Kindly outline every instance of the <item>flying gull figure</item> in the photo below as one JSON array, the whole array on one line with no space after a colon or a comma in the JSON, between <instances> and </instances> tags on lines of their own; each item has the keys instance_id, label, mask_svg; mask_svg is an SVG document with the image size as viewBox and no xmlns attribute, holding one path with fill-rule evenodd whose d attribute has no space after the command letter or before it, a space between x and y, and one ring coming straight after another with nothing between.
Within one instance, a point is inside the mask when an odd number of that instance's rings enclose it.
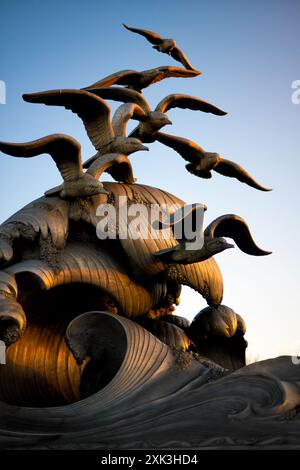
<instances>
[{"instance_id":1,"label":"flying gull figure","mask_svg":"<svg viewBox=\"0 0 300 470\"><path fill-rule=\"evenodd\" d=\"M178 77L185 78L194 77L202 74L202 72L195 70L188 70L180 67L170 66L162 66L159 67L139 72L134 70L121 70L110 75L83 89L88 91L93 88L109 87L113 85L122 85L141 93L143 89L151 85L159 82L167 78Z\"/></svg>"},{"instance_id":2,"label":"flying gull figure","mask_svg":"<svg viewBox=\"0 0 300 470\"><path fill-rule=\"evenodd\" d=\"M195 70L185 55L176 45L176 41L172 39L167 38L163 38L158 34L154 32L147 30L135 28L123 24L124 27L130 31L141 35L147 39L152 45L153 43L153 48L160 52L165 53L169 55L177 61L182 63L186 69Z\"/></svg>"},{"instance_id":3,"label":"flying gull figure","mask_svg":"<svg viewBox=\"0 0 300 470\"><path fill-rule=\"evenodd\" d=\"M96 95L83 90L77 90L67 89L65 90L54 90L22 95L25 101L33 103L42 103L47 105L62 106L77 114L82 120L89 138L97 151L96 158L102 155L114 153L129 155L140 150L148 150L139 139L125 136L123 131L124 127L121 126L122 134L119 135L115 132L110 118L111 110L108 104L102 99Z\"/></svg>"},{"instance_id":4,"label":"flying gull figure","mask_svg":"<svg viewBox=\"0 0 300 470\"><path fill-rule=\"evenodd\" d=\"M172 124L167 115L167 111L173 108L177 108L195 110L222 116L228 114L213 105L199 98L193 96L182 94L172 94L167 96L159 102L154 111L151 108L147 100L139 93L133 90L116 87L104 87L102 88L95 88L89 89L89 92L95 94L101 98L118 101L137 104L143 112L138 115L134 114L132 118L140 121L140 123L128 137L134 137L145 143L151 142L155 142L155 133L159 131L164 125Z\"/></svg>"},{"instance_id":5,"label":"flying gull figure","mask_svg":"<svg viewBox=\"0 0 300 470\"><path fill-rule=\"evenodd\" d=\"M156 140L173 149L182 156L188 163L185 168L191 173L199 177L208 179L212 177L212 170L224 176L235 178L241 182L261 191L271 191L271 189L266 188L258 183L253 178L244 168L232 161L224 159L217 153L206 152L205 150L196 143L190 140L183 138L159 132L154 135Z\"/></svg>"}]
</instances>

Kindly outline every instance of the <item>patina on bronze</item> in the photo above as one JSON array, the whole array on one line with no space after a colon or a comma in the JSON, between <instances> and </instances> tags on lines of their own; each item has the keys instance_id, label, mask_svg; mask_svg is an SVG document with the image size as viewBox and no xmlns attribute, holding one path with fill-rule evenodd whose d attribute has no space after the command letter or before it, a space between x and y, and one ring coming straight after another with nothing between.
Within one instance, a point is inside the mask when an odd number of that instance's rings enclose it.
<instances>
[{"instance_id":1,"label":"patina on bronze","mask_svg":"<svg viewBox=\"0 0 300 470\"><path fill-rule=\"evenodd\" d=\"M0 365L0 448L29 449L173 448L208 448L271 447L282 443L292 446L300 445L299 418L300 395L299 388L300 365L294 365L288 356L245 366L245 322L233 309L222 304L223 279L214 255L231 246L224 238L231 238L243 252L257 257L270 254L257 246L245 220L234 214L221 215L207 226L204 233L204 246L198 250L185 250L185 239L177 240L172 229L167 237L152 237L151 206L155 204L166 207L170 216L185 203L172 194L154 187L135 183L129 155L145 148L141 142L158 141L174 149L189 162L187 170L201 177L211 177L211 170L233 177L257 189L264 190L244 169L214 153L208 153L192 141L159 133L160 128L170 123L165 111L178 107L225 115L223 111L199 98L188 95L172 94L163 99L153 111L140 93L141 89L168 77L190 77L199 75L173 41L164 39L152 32L126 27L155 43L155 48L181 62L189 71L167 66L142 72L122 71L107 77L84 90L54 90L24 95L25 101L62 106L71 110L81 118L97 154L82 162L80 144L70 136L56 134L22 144L0 142L0 151L15 157L34 157L47 152L55 162L64 182L23 208L0 226L0 339L7 347L6 365ZM143 224L149 234L147 238L121 237L119 222L115 226L116 238L99 239L96 232L99 220L96 209L110 203L121 218L121 199L145 207ZM200 311L191 324L174 313L179 301L182 284L191 287L204 298L208 306ZM141 121L132 136L127 136L126 127L130 119ZM111 120L111 109L104 99L113 99L122 103ZM111 174L115 182L99 181L105 171ZM129 88L116 88L109 85L124 85ZM151 155L143 156L149 165Z\"/></svg>"}]
</instances>

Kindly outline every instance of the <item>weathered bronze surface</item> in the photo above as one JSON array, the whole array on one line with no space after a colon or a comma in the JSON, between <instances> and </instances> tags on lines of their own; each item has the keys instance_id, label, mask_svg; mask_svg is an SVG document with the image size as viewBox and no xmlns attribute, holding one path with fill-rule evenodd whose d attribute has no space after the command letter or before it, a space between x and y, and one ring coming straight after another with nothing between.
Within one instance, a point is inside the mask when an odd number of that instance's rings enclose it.
<instances>
[{"instance_id":1,"label":"weathered bronze surface","mask_svg":"<svg viewBox=\"0 0 300 470\"><path fill-rule=\"evenodd\" d=\"M200 99L187 95L172 94L162 99L153 112L140 90L171 76L190 77L199 75L173 41L148 31L127 27L132 31L143 35L160 51L171 55L189 70L166 66L142 72L120 71L82 90L54 90L23 95L27 102L61 106L71 110L79 116L97 153L82 164L81 145L70 136L56 134L23 144L0 142L0 150L9 155L28 158L48 152L55 162L64 181L13 215L0 226L0 338L7 346L6 366L0 364L0 447L6 449L183 448L266 448L278 445L300 447L299 395L300 365L295 365L288 356L245 366L245 324L241 316L223 304L223 282L221 272L213 256L231 246L224 238L231 238L244 253L256 256L271 254L258 247L245 220L234 214L221 215L204 229L204 246L196 250L186 250L185 237L177 238L174 213L185 203L168 192L149 186L136 184L129 158L130 153L148 149L141 143L158 141L176 150L188 163L187 170L201 177L210 177L213 170L266 192L244 169L214 153L208 153L192 141L158 132L164 125L171 124L166 113L170 108L178 107L224 115L222 110ZM191 287L203 297L208 305L191 322L174 314L183 284ZM137 203L141 209L140 223L148 236L134 238L123 210L124 199L131 208ZM116 236L102 239L98 232L99 210L110 205L117 219L110 227ZM170 216L169 231L166 237L161 219L157 220L159 229L153 233L154 222L151 217L153 205L161 206ZM112 116L105 98L123 102ZM126 129L129 119L139 120L138 126L129 137ZM116 182L99 182L104 172L108 172ZM123 237L124 225L129 233Z\"/></svg>"}]
</instances>

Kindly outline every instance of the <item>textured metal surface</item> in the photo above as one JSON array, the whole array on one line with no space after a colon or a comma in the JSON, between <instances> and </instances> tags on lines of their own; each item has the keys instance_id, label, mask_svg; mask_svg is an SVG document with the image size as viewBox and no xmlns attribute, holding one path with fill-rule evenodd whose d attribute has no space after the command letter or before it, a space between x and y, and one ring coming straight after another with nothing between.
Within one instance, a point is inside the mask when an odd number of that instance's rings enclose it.
<instances>
[{"instance_id":1,"label":"textured metal surface","mask_svg":"<svg viewBox=\"0 0 300 470\"><path fill-rule=\"evenodd\" d=\"M48 240L49 235L51 244L57 249L61 250L66 243L68 237L69 225L70 220L75 222L86 221L94 231L100 219L96 215L98 205L107 201L106 196L100 195L88 199L83 205L78 201L68 202L55 197L38 199L21 210L0 226L0 234L6 235L12 240L20 238L34 240L38 237L43 240ZM172 234L167 240L162 237L156 240L150 236L147 240L139 239L135 240L131 239L119 240L123 248L122 258L127 257L136 276L150 278L166 270L166 266L152 254L158 251L173 246L177 243ZM209 260L184 266L178 264L172 274L181 282L193 288L199 292L207 299L209 303L217 305L221 302L223 293L223 283L221 273L214 259L210 258ZM130 203L141 203L147 208L149 217L144 221L149 232L151 228L150 209L151 204L165 205L171 214L185 203L168 192L147 186L110 183L104 183L104 187L110 194L118 212L118 197L123 196L127 197ZM103 254L104 258L108 259L110 255ZM99 252L103 255L99 244ZM123 262L120 257L119 263Z\"/></svg>"},{"instance_id":2,"label":"textured metal surface","mask_svg":"<svg viewBox=\"0 0 300 470\"><path fill-rule=\"evenodd\" d=\"M64 182L18 212L0 226L0 340L7 346L6 365L0 367L0 448L62 449L125 448L193 448L226 445L234 446L269 445L285 439L288 444L300 444L299 413L300 405L299 366L287 357L244 367L245 325L241 317L228 307L222 306L223 284L221 273L213 256L229 246L221 237L233 238L242 251L254 255L269 254L256 246L245 221L237 216L227 215L219 217L207 227L203 251L176 254L170 260L156 255L177 245L173 232L153 231L152 208L172 214L185 203L165 191L149 186L136 185L128 155L147 148L141 143L158 141L175 149L188 163L186 169L197 176L209 178L212 170L263 190L244 169L214 153L206 152L193 142L157 132L171 122L165 112L174 108L188 109L223 116L226 112L199 98L184 94L169 94L158 103L154 112L138 90L169 76L194 76L199 75L173 39L164 38L153 32L124 26L128 29L145 37L157 51L168 54L189 70L172 67L161 67L139 73L132 71L119 72L105 78L107 87L101 89L101 81L88 90L60 89L23 95L24 101L66 107L80 118L97 153L82 164L80 144L71 137L58 134L22 144L0 143L0 150L14 157L34 157L45 152L49 153L57 165ZM182 283L202 294L209 306L189 325L185 320L170 316L178 304ZM106 204L112 205L118 217L110 228L114 235L110 240L100 236L98 207ZM117 109L111 122L111 108L103 99L111 99L127 103ZM98 182L104 170L122 184ZM127 124L130 119L138 120L140 125L127 136ZM122 209L125 202L125 212L135 205L131 221ZM108 87L111 83L125 84L130 88ZM137 204L140 208L139 221L135 220ZM122 233L122 226L128 230L128 234ZM135 237L140 230L145 236Z\"/></svg>"},{"instance_id":3,"label":"textured metal surface","mask_svg":"<svg viewBox=\"0 0 300 470\"><path fill-rule=\"evenodd\" d=\"M7 349L6 366L0 368L0 400L20 406L46 406L61 405L79 400L80 369L66 345L64 339L66 324L62 321L62 323L45 325L33 324L29 325L21 339Z\"/></svg>"},{"instance_id":4,"label":"textured metal surface","mask_svg":"<svg viewBox=\"0 0 300 470\"><path fill-rule=\"evenodd\" d=\"M71 243L66 248L61 256L60 263L60 269L56 270L52 268L44 262L37 260L31 260L25 261L7 268L7 272L13 275L30 273L31 275L35 276L41 287L47 290L59 285L80 283L93 285L106 292L116 299L121 308L121 312L125 312L128 317L141 315L149 311L152 306L156 304L166 291L165 282L142 284L133 281L124 267L108 252L97 247L97 251L92 245L75 243Z\"/></svg>"},{"instance_id":5,"label":"textured metal surface","mask_svg":"<svg viewBox=\"0 0 300 470\"><path fill-rule=\"evenodd\" d=\"M223 294L223 282L221 273L215 260L211 258L200 263L194 263L190 265L177 265L171 270L173 277L177 279L180 283L185 284L199 292L211 303L217 305L221 302ZM167 269L165 264L158 259L153 254L158 251L175 245L177 242L171 233L169 238L165 239L162 235L158 240L151 237L145 240L141 239L134 240L129 238L120 241L135 273L140 276L151 277L163 272ZM169 193L158 189L143 185L129 185L109 183L104 183L105 188L113 193L115 199L119 197L127 197L130 201L143 204L148 208L148 217L143 220L148 232L151 233L150 205L154 204L167 207L171 214L180 207L184 205L183 201Z\"/></svg>"},{"instance_id":6,"label":"textured metal surface","mask_svg":"<svg viewBox=\"0 0 300 470\"><path fill-rule=\"evenodd\" d=\"M101 365L98 361L106 350L108 361L110 352L115 357L119 353L119 368L109 383L96 393L74 404L51 408L23 408L0 403L0 423L0 447L5 448L90 448L189 448L212 447L268 447L279 443L297 447L300 443L300 427L299 416L300 394L297 380L300 366L294 365L289 357L283 357L254 364L228 375L222 368L196 361L190 353L174 353L164 344L138 325L127 319L106 313L94 312L82 315L71 322L67 335L69 345L81 360L88 354L91 358L90 362L93 366L93 374L84 378L87 382L101 373Z\"/></svg>"}]
</instances>

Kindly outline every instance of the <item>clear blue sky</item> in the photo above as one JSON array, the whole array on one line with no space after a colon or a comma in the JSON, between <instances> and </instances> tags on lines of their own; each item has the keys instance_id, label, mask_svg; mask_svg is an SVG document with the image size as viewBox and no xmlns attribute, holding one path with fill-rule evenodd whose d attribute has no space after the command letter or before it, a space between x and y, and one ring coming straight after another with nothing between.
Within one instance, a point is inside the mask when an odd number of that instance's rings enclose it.
<instances>
[{"instance_id":1,"label":"clear blue sky","mask_svg":"<svg viewBox=\"0 0 300 470\"><path fill-rule=\"evenodd\" d=\"M202 202L207 204L206 223L224 213L237 213L247 220L259 245L274 252L271 256L260 258L250 257L236 249L217 256L223 273L225 286L224 303L243 315L248 327L249 354L263 358L285 353L300 353L299 278L299 178L300 170L299 137L300 107L291 102L292 82L300 78L299 47L300 0L246 1L242 0L130 1L105 2L100 0L68 1L1 0L0 10L1 26L0 32L1 54L0 80L5 80L7 87L7 105L0 105L0 140L20 142L34 139L56 132L71 134L82 143L84 157L91 157L93 149L78 118L62 108L31 105L22 101L21 93L56 88L77 88L85 86L115 71L130 68L141 70L162 65L175 65L172 59L153 50L142 37L130 33L121 26L122 22L138 27L151 29L169 37L174 37L196 67L203 71L204 75L195 79L173 79L162 82L145 91L145 95L153 105L166 95L173 92L189 93L210 101L229 112L225 118L184 110L171 110L169 115L175 125L168 132L193 139L209 151L216 151L246 167L260 183L275 189L272 193L262 193L233 180L216 175L209 181L200 180L184 170L184 162L177 154L156 143L151 146L151 152L133 155L132 160L138 181L168 190L188 202ZM60 182L58 171L48 155L28 160L14 159L0 154L0 222L29 202ZM202 298L186 288L177 313L193 317L205 304Z\"/></svg>"}]
</instances>

